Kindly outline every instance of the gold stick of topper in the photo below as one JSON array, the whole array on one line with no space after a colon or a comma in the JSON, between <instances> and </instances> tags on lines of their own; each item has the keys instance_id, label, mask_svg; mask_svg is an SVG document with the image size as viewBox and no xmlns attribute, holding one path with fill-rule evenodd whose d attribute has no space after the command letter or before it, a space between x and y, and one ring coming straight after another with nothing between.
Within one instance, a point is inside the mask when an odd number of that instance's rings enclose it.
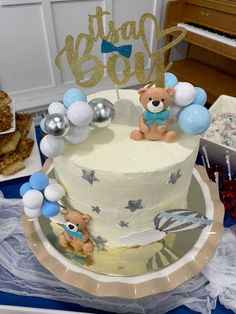
<instances>
[{"instance_id":1,"label":"gold stick of topper","mask_svg":"<svg viewBox=\"0 0 236 314\"><path fill-rule=\"evenodd\" d=\"M117 84L115 84L116 93L117 99L118 100L120 100L119 90Z\"/></svg>"}]
</instances>

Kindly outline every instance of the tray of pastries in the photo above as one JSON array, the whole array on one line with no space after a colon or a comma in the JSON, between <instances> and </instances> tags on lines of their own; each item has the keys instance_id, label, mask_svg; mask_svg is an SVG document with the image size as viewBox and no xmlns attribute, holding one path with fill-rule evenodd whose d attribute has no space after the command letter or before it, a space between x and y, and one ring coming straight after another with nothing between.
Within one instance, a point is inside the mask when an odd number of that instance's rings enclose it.
<instances>
[{"instance_id":1,"label":"tray of pastries","mask_svg":"<svg viewBox=\"0 0 236 314\"><path fill-rule=\"evenodd\" d=\"M34 125L33 123L31 114L27 113L14 113L15 124L15 128L13 132L0 133L0 182L3 181L15 178L29 175L33 172L39 170L41 166L41 163L39 151L36 142ZM4 105L0 107L0 114L1 112L1 108L8 105ZM3 121L3 118L0 120Z\"/></svg>"}]
</instances>

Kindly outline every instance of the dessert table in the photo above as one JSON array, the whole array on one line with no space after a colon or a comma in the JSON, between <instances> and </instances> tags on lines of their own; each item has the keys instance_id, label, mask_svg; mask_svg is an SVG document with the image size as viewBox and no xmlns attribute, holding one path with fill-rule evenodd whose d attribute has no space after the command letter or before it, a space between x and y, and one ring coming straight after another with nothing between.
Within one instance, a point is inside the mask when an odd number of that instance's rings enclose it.
<instances>
[{"instance_id":1,"label":"dessert table","mask_svg":"<svg viewBox=\"0 0 236 314\"><path fill-rule=\"evenodd\" d=\"M66 302L62 302L54 300L43 298L29 296L25 296L8 293L0 291L0 313L7 313L1 310L1 306L6 305L11 305L17 307L28 307L49 309L80 312L87 313L109 313L104 311L80 306L81 305ZM19 179L5 181L0 183L0 190L3 194L5 198L20 198L19 191L21 185L28 180L28 177L18 178ZM179 313L185 314L193 314L197 312L191 310L184 306L181 306L169 312L177 314ZM222 313L233 313L232 311L227 309L217 301L217 308L211 312L216 314ZM224 223L225 227L229 227L235 223L231 216L226 213ZM39 141L41 137L39 128L36 128L36 132L37 140ZM196 161L200 163L200 159ZM43 161L43 156L41 156L41 157Z\"/></svg>"}]
</instances>

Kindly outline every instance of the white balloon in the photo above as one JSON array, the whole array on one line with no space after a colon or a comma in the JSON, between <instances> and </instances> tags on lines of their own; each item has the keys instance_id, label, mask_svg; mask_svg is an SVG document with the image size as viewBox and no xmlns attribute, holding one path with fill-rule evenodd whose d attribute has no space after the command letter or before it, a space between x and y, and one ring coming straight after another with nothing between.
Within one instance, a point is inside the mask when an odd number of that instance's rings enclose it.
<instances>
[{"instance_id":1,"label":"white balloon","mask_svg":"<svg viewBox=\"0 0 236 314\"><path fill-rule=\"evenodd\" d=\"M49 178L49 184L57 183L57 180L53 178Z\"/></svg>"},{"instance_id":2,"label":"white balloon","mask_svg":"<svg viewBox=\"0 0 236 314\"><path fill-rule=\"evenodd\" d=\"M45 198L50 201L55 202L59 201L65 194L65 190L64 189L60 184L56 183L51 183L53 184L50 184L45 188L44 193Z\"/></svg>"},{"instance_id":3,"label":"white balloon","mask_svg":"<svg viewBox=\"0 0 236 314\"><path fill-rule=\"evenodd\" d=\"M183 110L183 107L174 105L173 103L169 108L170 118L173 119L177 120L178 118L179 113L182 108Z\"/></svg>"},{"instance_id":4,"label":"white balloon","mask_svg":"<svg viewBox=\"0 0 236 314\"><path fill-rule=\"evenodd\" d=\"M72 144L76 144L80 143L85 140L88 136L89 135L90 127L89 126L83 127L79 127L71 126L71 127L69 131L64 138L68 143Z\"/></svg>"},{"instance_id":5,"label":"white balloon","mask_svg":"<svg viewBox=\"0 0 236 314\"><path fill-rule=\"evenodd\" d=\"M73 124L78 127L85 126L89 125L92 121L93 117L93 111L91 107L85 102L81 101L77 101L73 103L72 103L68 109L67 116L67 117L71 122Z\"/></svg>"},{"instance_id":6,"label":"white balloon","mask_svg":"<svg viewBox=\"0 0 236 314\"><path fill-rule=\"evenodd\" d=\"M43 137L40 143L40 149L42 153L43 154L48 157L51 158L57 157L58 156L63 152L64 148L64 140L61 138L50 135L47 135Z\"/></svg>"},{"instance_id":7,"label":"white balloon","mask_svg":"<svg viewBox=\"0 0 236 314\"><path fill-rule=\"evenodd\" d=\"M40 191L36 190L27 190L29 191L25 192L22 199L23 203L24 206L31 209L35 209L40 208L43 202L43 198L44 199L43 195Z\"/></svg>"},{"instance_id":8,"label":"white balloon","mask_svg":"<svg viewBox=\"0 0 236 314\"><path fill-rule=\"evenodd\" d=\"M38 218L41 214L41 208L37 208L35 209L24 207L24 209L23 209L26 216L30 218Z\"/></svg>"},{"instance_id":9,"label":"white balloon","mask_svg":"<svg viewBox=\"0 0 236 314\"><path fill-rule=\"evenodd\" d=\"M58 113L64 115L66 114L66 109L64 105L62 103L58 102L54 102L50 104L48 108L48 111L49 115L56 113Z\"/></svg>"},{"instance_id":10,"label":"white balloon","mask_svg":"<svg viewBox=\"0 0 236 314\"><path fill-rule=\"evenodd\" d=\"M180 82L174 87L175 91L173 100L176 105L181 106L186 106L193 102L196 96L196 92L194 86L191 84L187 82Z\"/></svg>"}]
</instances>

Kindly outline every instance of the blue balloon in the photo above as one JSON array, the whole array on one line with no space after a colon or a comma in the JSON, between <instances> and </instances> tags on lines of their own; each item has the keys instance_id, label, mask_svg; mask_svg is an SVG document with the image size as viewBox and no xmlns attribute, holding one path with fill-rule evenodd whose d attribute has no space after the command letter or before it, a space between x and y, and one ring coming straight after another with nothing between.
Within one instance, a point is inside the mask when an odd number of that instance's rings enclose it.
<instances>
[{"instance_id":1,"label":"blue balloon","mask_svg":"<svg viewBox=\"0 0 236 314\"><path fill-rule=\"evenodd\" d=\"M59 213L60 209L60 205L56 202L52 202L50 201L44 200L43 205L41 207L41 211L42 215L44 215L46 217L51 217L55 216Z\"/></svg>"},{"instance_id":2,"label":"blue balloon","mask_svg":"<svg viewBox=\"0 0 236 314\"><path fill-rule=\"evenodd\" d=\"M205 104L207 100L207 95L204 89L203 89L199 87L195 87L196 97L193 102L195 104L201 105L205 105Z\"/></svg>"},{"instance_id":3,"label":"blue balloon","mask_svg":"<svg viewBox=\"0 0 236 314\"><path fill-rule=\"evenodd\" d=\"M178 120L180 127L184 133L194 135L201 134L205 132L208 128L211 122L211 116L209 111L203 106L199 106L199 104L191 104L191 105L184 107L181 111L179 115Z\"/></svg>"},{"instance_id":4,"label":"blue balloon","mask_svg":"<svg viewBox=\"0 0 236 314\"><path fill-rule=\"evenodd\" d=\"M30 184L28 183L30 182L28 182L24 183L20 188L20 191L19 192L21 197L23 197L24 194L28 191L32 189Z\"/></svg>"},{"instance_id":5,"label":"blue balloon","mask_svg":"<svg viewBox=\"0 0 236 314\"><path fill-rule=\"evenodd\" d=\"M31 176L29 181L30 185L33 189L40 190L38 191L44 190L49 183L49 181L48 177L44 172L40 171L36 172Z\"/></svg>"},{"instance_id":6,"label":"blue balloon","mask_svg":"<svg viewBox=\"0 0 236 314\"><path fill-rule=\"evenodd\" d=\"M165 81L164 84L165 87L175 87L178 83L178 81L177 77L173 74L169 72L166 72L164 76Z\"/></svg>"},{"instance_id":7,"label":"blue balloon","mask_svg":"<svg viewBox=\"0 0 236 314\"><path fill-rule=\"evenodd\" d=\"M40 123L40 127L42 131L42 132L47 133L46 129L45 128L45 123L46 117L45 117L41 119Z\"/></svg>"},{"instance_id":8,"label":"blue balloon","mask_svg":"<svg viewBox=\"0 0 236 314\"><path fill-rule=\"evenodd\" d=\"M68 89L64 94L63 99L64 106L68 109L71 104L77 101L87 101L87 97L85 93L81 90L78 88L70 88L72 89Z\"/></svg>"}]
</instances>

